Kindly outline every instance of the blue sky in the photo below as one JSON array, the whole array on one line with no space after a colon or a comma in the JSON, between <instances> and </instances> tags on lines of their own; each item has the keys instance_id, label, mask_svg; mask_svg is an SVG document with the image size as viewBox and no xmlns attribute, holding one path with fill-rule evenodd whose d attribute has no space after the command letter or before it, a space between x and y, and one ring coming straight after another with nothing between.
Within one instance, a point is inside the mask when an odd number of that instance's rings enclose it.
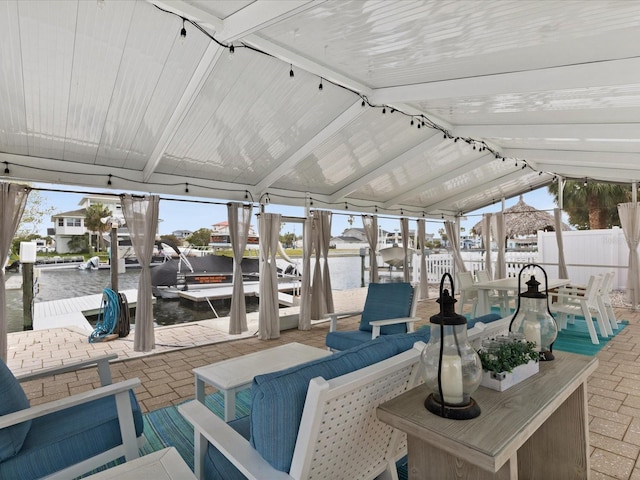
<instances>
[{"instance_id":1,"label":"blue sky","mask_svg":"<svg viewBox=\"0 0 640 480\"><path fill-rule=\"evenodd\" d=\"M160 234L167 234L177 230L189 230L194 231L200 228L210 228L213 224L227 219L227 212L226 205L201 204L166 200L160 200L160 221L159 230ZM55 208L54 213L76 210L84 194L47 191L39 191L46 205ZM524 202L540 210L551 210L556 206L546 187L524 194ZM500 211L502 203L498 202L493 205L467 215L467 219L461 222L461 226L465 228L467 232L480 220L483 213ZM291 216L304 216L304 209L300 207L289 207L270 204L266 208L267 212L278 213ZM338 213L333 216L332 227L332 235L339 235L349 226L347 213ZM388 231L400 230L399 217L392 217L380 216L378 222L380 227ZM97 190L81 187L69 187L54 185L34 184L35 188L51 189L88 192L107 193L103 190ZM437 233L443 226L442 222L436 221L427 221L426 227L427 233ZM293 224L284 225L283 232L293 232L298 235L302 235L302 226ZM46 229L54 226L47 218L42 227L41 235L46 235ZM362 223L359 214L354 214L353 227L361 227ZM517 197L505 201L505 208L512 206L519 201ZM411 222L410 228L415 229L415 223ZM252 222L255 228L258 223ZM112 192L116 194L121 192Z\"/></svg>"}]
</instances>

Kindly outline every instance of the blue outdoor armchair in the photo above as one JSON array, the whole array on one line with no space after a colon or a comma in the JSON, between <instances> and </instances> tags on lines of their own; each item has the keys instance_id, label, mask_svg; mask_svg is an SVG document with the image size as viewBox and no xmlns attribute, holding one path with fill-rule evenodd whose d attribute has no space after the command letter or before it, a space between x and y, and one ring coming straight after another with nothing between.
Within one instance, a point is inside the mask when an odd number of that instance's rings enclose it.
<instances>
[{"instance_id":1,"label":"blue outdoor armchair","mask_svg":"<svg viewBox=\"0 0 640 480\"><path fill-rule=\"evenodd\" d=\"M0 478L13 480L38 478L69 479L82 475L121 457L128 461L138 457L139 447L144 443L142 414L132 389L140 385L138 378L112 384L107 360L117 357L111 355L76 364L73 368L97 363L102 386L90 391L31 407L18 379L14 376L4 362L0 361ZM28 376L20 377L20 382L72 370L68 365L57 369L51 369Z\"/></svg>"},{"instance_id":2,"label":"blue outdoor armchair","mask_svg":"<svg viewBox=\"0 0 640 480\"><path fill-rule=\"evenodd\" d=\"M402 282L403 283L373 283L369 284L366 300L362 311L352 312L340 312L327 314L331 319L330 331L326 337L325 343L330 350L337 351L345 350L371 340L381 335L413 332L415 321L419 320L415 316L418 297L416 290L411 284ZM359 329L354 331L337 331L338 319L353 316L361 314Z\"/></svg>"}]
</instances>

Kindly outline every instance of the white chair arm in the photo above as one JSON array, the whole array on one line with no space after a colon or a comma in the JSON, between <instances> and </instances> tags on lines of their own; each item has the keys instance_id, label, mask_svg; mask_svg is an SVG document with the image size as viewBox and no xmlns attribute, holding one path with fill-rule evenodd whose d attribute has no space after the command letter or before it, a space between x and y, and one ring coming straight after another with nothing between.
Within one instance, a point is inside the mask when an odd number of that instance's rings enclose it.
<instances>
[{"instance_id":1,"label":"white chair arm","mask_svg":"<svg viewBox=\"0 0 640 480\"><path fill-rule=\"evenodd\" d=\"M139 378L135 378L80 393L71 396L4 415L0 416L0 429L32 419L36 418L102 398L119 394L125 393L141 385Z\"/></svg>"},{"instance_id":2,"label":"white chair arm","mask_svg":"<svg viewBox=\"0 0 640 480\"><path fill-rule=\"evenodd\" d=\"M414 325L416 321L421 319L417 317L404 317L400 318L378 320L370 321L369 323L372 327L372 339L377 338L380 334L380 327L388 325L393 325L397 324L406 323L407 325L407 333L410 333L414 331Z\"/></svg>"},{"instance_id":3,"label":"white chair arm","mask_svg":"<svg viewBox=\"0 0 640 480\"><path fill-rule=\"evenodd\" d=\"M250 480L258 480L267 478L275 480L284 479L291 480L290 476L284 472L275 469L250 445L248 441L201 403L197 401L190 401L178 407L179 412L192 424L196 433L203 436L214 446L237 468Z\"/></svg>"},{"instance_id":4,"label":"white chair arm","mask_svg":"<svg viewBox=\"0 0 640 480\"><path fill-rule=\"evenodd\" d=\"M345 318L363 314L362 310L358 311L344 312L339 312L329 313L325 315L330 318L330 332L337 331L337 323L339 318Z\"/></svg>"},{"instance_id":5,"label":"white chair arm","mask_svg":"<svg viewBox=\"0 0 640 480\"><path fill-rule=\"evenodd\" d=\"M108 361L117 359L117 354L103 355L105 356L96 357L86 360L71 363L56 367L40 370L26 374L16 376L16 378L20 383L38 379L73 371L92 365L97 365L98 370L102 386L111 384L111 375Z\"/></svg>"}]
</instances>

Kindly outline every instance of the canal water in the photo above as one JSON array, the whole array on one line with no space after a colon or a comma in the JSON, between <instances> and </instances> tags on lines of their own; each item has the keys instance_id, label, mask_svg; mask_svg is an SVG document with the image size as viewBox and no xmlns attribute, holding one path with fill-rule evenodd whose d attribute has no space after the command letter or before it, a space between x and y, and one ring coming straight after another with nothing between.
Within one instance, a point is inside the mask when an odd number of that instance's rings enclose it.
<instances>
[{"instance_id":1,"label":"canal water","mask_svg":"<svg viewBox=\"0 0 640 480\"><path fill-rule=\"evenodd\" d=\"M41 302L102 293L105 288L110 288L110 271L106 269L92 271L73 268L63 269L42 269L39 279L39 291L34 301ZM157 325L170 325L190 322L213 318L214 314L206 302L196 303L181 299L164 300L157 299L154 306L154 319ZM332 287L335 290L343 290L361 287L361 260L359 256L329 257ZM7 302L8 332L23 331L23 316L22 289L18 290L7 290ZM130 269L118 276L119 290L138 289L139 269ZM228 316L230 307L229 300L218 300L213 305L219 316ZM247 311L258 311L258 300L254 297L247 297Z\"/></svg>"}]
</instances>

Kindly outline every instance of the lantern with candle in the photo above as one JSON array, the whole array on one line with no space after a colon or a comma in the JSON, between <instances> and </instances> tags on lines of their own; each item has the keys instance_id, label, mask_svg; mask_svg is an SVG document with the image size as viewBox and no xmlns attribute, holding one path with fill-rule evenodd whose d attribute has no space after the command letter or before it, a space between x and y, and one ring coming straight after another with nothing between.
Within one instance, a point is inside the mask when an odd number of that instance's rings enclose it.
<instances>
[{"instance_id":1,"label":"lantern with candle","mask_svg":"<svg viewBox=\"0 0 640 480\"><path fill-rule=\"evenodd\" d=\"M546 271L537 264L527 264L520 270L518 278L518 301L516 311L512 318L509 329L512 332L518 332L524 334L526 340L535 343L541 361L553 360L552 345L556 338L558 330L556 322L549 309L548 300L548 281ZM540 283L536 279L532 274L526 284L528 289L521 293L521 278L524 271L529 268L538 268L542 271L545 281L545 292L539 290Z\"/></svg>"},{"instance_id":2,"label":"lantern with candle","mask_svg":"<svg viewBox=\"0 0 640 480\"><path fill-rule=\"evenodd\" d=\"M429 342L422 352L421 359L425 384L432 392L425 401L425 407L434 414L451 419L471 419L480 415L480 407L470 395L479 387L482 377L482 365L477 353L468 341L467 332L467 321L465 317L455 313L454 306L456 302L453 281L450 273L445 273L441 279L439 299L437 301L440 305L440 313L430 318L431 334ZM451 296L447 289L442 289L447 276L451 286Z\"/></svg>"}]
</instances>

